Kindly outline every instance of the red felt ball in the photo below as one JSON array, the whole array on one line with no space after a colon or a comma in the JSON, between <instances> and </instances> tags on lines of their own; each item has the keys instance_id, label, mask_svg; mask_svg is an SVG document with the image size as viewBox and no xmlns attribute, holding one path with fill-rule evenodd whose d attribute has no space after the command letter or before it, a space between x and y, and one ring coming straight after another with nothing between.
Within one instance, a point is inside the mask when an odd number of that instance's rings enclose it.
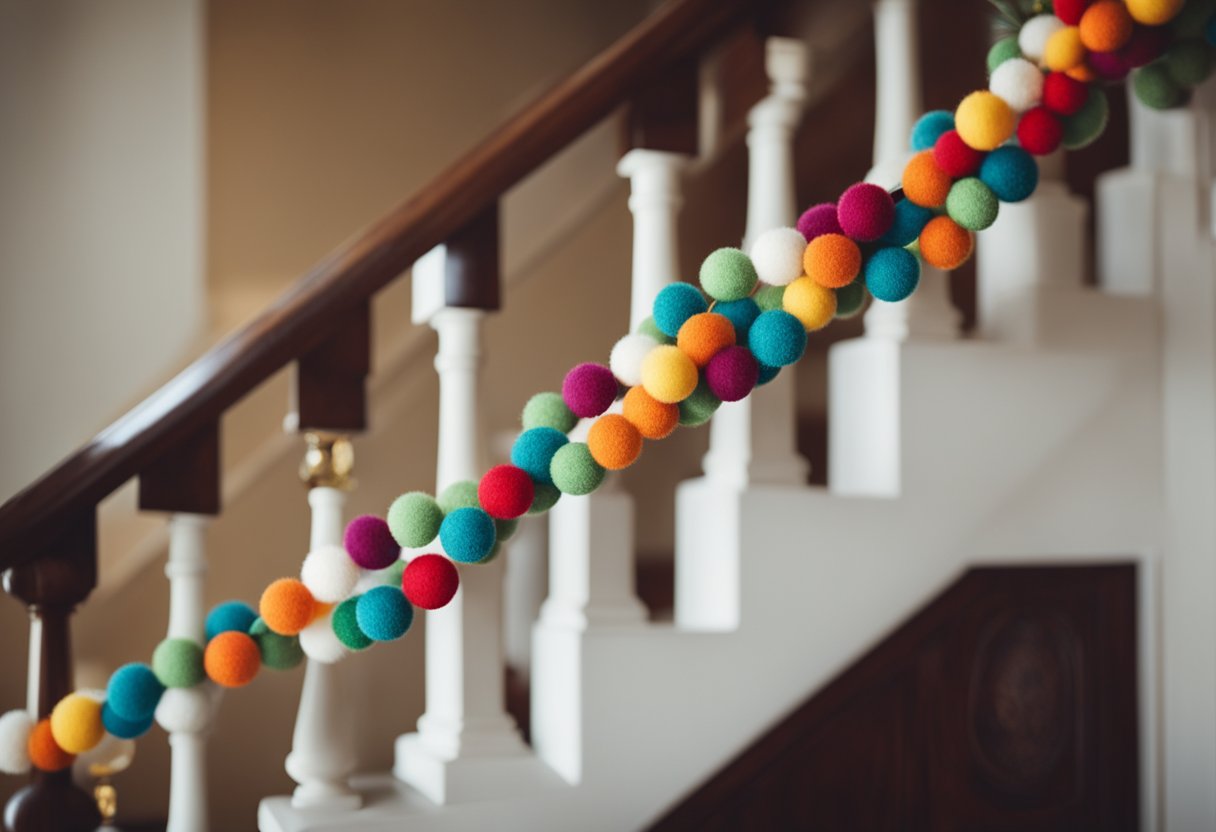
<instances>
[{"instance_id":1,"label":"red felt ball","mask_svg":"<svg viewBox=\"0 0 1216 832\"><path fill-rule=\"evenodd\" d=\"M1063 137L1063 126L1058 117L1043 106L1038 106L1023 114L1017 129L1017 137L1020 145L1028 152L1034 155L1046 155L1055 151L1059 146Z\"/></svg>"},{"instance_id":2,"label":"red felt ball","mask_svg":"<svg viewBox=\"0 0 1216 832\"><path fill-rule=\"evenodd\" d=\"M1073 78L1062 72L1051 72L1045 77L1042 98L1042 105L1052 112L1064 116L1073 115L1082 108L1088 97L1088 86L1082 82Z\"/></svg>"},{"instance_id":3,"label":"red felt ball","mask_svg":"<svg viewBox=\"0 0 1216 832\"><path fill-rule=\"evenodd\" d=\"M402 575L402 590L408 601L415 606L423 609L434 610L446 606L454 596L459 586L459 573L454 564L447 558L437 554L426 554L414 558L407 565Z\"/></svg>"},{"instance_id":4,"label":"red felt ball","mask_svg":"<svg viewBox=\"0 0 1216 832\"><path fill-rule=\"evenodd\" d=\"M1052 8L1057 18L1067 25L1072 26L1078 25L1085 10L1089 4L1089 0L1056 0L1053 4Z\"/></svg>"},{"instance_id":5,"label":"red felt ball","mask_svg":"<svg viewBox=\"0 0 1216 832\"><path fill-rule=\"evenodd\" d=\"M986 153L972 148L963 141L956 130L951 129L942 134L933 147L933 157L939 168L954 178L961 178L973 175L978 171Z\"/></svg>"},{"instance_id":6,"label":"red felt ball","mask_svg":"<svg viewBox=\"0 0 1216 832\"><path fill-rule=\"evenodd\" d=\"M496 465L484 474L478 486L478 496L481 507L492 517L502 520L514 519L525 514L531 506L534 496L534 484L529 474L522 469L512 465Z\"/></svg>"},{"instance_id":7,"label":"red felt ball","mask_svg":"<svg viewBox=\"0 0 1216 832\"><path fill-rule=\"evenodd\" d=\"M1171 33L1169 27L1152 27L1135 24L1131 38L1127 44L1120 50L1119 55L1129 68L1137 68L1148 64L1162 55L1171 42Z\"/></svg>"}]
</instances>

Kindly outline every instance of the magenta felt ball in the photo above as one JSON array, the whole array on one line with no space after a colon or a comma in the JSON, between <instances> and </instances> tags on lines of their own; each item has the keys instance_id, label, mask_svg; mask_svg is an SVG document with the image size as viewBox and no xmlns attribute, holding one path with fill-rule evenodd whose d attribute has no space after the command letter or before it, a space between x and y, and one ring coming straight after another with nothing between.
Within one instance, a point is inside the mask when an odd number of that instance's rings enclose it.
<instances>
[{"instance_id":1,"label":"magenta felt ball","mask_svg":"<svg viewBox=\"0 0 1216 832\"><path fill-rule=\"evenodd\" d=\"M1121 81L1129 74L1130 66L1119 53L1111 52L1106 53L1092 52L1088 56L1088 64L1103 80L1111 82Z\"/></svg>"},{"instance_id":2,"label":"magenta felt ball","mask_svg":"<svg viewBox=\"0 0 1216 832\"><path fill-rule=\"evenodd\" d=\"M857 241L866 242L875 241L884 235L894 222L894 203L890 194L884 188L868 183L858 183L846 190L837 203L837 217L844 234Z\"/></svg>"},{"instance_id":3,"label":"magenta felt ball","mask_svg":"<svg viewBox=\"0 0 1216 832\"><path fill-rule=\"evenodd\" d=\"M714 355L705 369L705 379L710 390L718 399L729 402L738 401L746 397L757 384L759 373L759 364L748 348L740 346L726 347Z\"/></svg>"},{"instance_id":4,"label":"magenta felt ball","mask_svg":"<svg viewBox=\"0 0 1216 832\"><path fill-rule=\"evenodd\" d=\"M393 537L386 521L382 518L371 515L362 515L354 519L347 525L343 540L344 547L353 562L364 569L375 570L387 568L399 558L400 547Z\"/></svg>"},{"instance_id":5,"label":"magenta felt ball","mask_svg":"<svg viewBox=\"0 0 1216 832\"><path fill-rule=\"evenodd\" d=\"M830 233L843 234L842 230L837 217L837 207L835 203L823 203L811 207L801 215L796 224L796 228L809 242L819 236Z\"/></svg>"},{"instance_id":6,"label":"magenta felt ball","mask_svg":"<svg viewBox=\"0 0 1216 832\"><path fill-rule=\"evenodd\" d=\"M567 373L562 386L562 395L565 402L573 413L582 418L590 418L601 415L612 405L617 393L617 382L609 367L593 363L584 363L576 366Z\"/></svg>"},{"instance_id":7,"label":"magenta felt ball","mask_svg":"<svg viewBox=\"0 0 1216 832\"><path fill-rule=\"evenodd\" d=\"M406 567L402 575L402 591L411 604L422 609L433 610L446 606L454 596L459 586L459 576L457 568L448 558L435 554L425 554L412 559Z\"/></svg>"},{"instance_id":8,"label":"magenta felt ball","mask_svg":"<svg viewBox=\"0 0 1216 832\"><path fill-rule=\"evenodd\" d=\"M481 506L491 517L501 520L510 520L521 516L527 512L531 505L534 497L534 484L529 474L522 469L513 465L496 465L484 474L478 486L478 498Z\"/></svg>"}]
</instances>

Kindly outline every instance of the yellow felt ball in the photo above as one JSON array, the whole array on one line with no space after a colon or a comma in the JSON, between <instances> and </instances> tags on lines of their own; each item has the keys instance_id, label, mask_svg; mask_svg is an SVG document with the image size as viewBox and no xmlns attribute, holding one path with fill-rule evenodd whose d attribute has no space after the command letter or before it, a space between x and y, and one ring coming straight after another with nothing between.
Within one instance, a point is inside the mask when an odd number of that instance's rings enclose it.
<instances>
[{"instance_id":1,"label":"yellow felt ball","mask_svg":"<svg viewBox=\"0 0 1216 832\"><path fill-rule=\"evenodd\" d=\"M837 307L837 299L836 292L820 284L809 277L800 277L788 285L783 296L783 309L798 318L809 332L822 328L832 321Z\"/></svg>"},{"instance_id":2,"label":"yellow felt ball","mask_svg":"<svg viewBox=\"0 0 1216 832\"><path fill-rule=\"evenodd\" d=\"M662 345L650 351L642 363L641 372L643 389L655 400L664 403L678 403L688 397L696 387L698 382L698 370L693 360L675 345Z\"/></svg>"},{"instance_id":3,"label":"yellow felt ball","mask_svg":"<svg viewBox=\"0 0 1216 832\"><path fill-rule=\"evenodd\" d=\"M1125 4L1129 13L1133 20L1144 25L1154 26L1166 23L1173 19L1181 10L1185 0L1125 0Z\"/></svg>"},{"instance_id":4,"label":"yellow felt ball","mask_svg":"<svg viewBox=\"0 0 1216 832\"><path fill-rule=\"evenodd\" d=\"M1082 41L1079 27L1069 26L1060 29L1050 36L1045 47L1043 61L1047 68L1054 71L1064 72L1082 64L1086 58L1087 51Z\"/></svg>"},{"instance_id":5,"label":"yellow felt ball","mask_svg":"<svg viewBox=\"0 0 1216 832\"><path fill-rule=\"evenodd\" d=\"M1007 102L990 91L983 90L969 94L960 103L955 114L955 129L966 144L975 150L988 151L994 150L1010 138L1016 128L1017 116Z\"/></svg>"},{"instance_id":6,"label":"yellow felt ball","mask_svg":"<svg viewBox=\"0 0 1216 832\"><path fill-rule=\"evenodd\" d=\"M56 744L65 751L71 754L79 754L91 750L104 738L105 730L101 719L102 704L94 698L78 693L72 693L65 697L54 707L50 719L51 734Z\"/></svg>"}]
</instances>

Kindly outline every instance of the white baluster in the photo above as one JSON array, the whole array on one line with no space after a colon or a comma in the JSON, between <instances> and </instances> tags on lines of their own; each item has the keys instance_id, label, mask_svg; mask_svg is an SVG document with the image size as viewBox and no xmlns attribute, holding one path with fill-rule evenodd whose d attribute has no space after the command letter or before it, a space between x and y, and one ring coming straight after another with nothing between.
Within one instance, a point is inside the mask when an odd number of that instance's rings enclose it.
<instances>
[{"instance_id":1,"label":"white baluster","mask_svg":"<svg viewBox=\"0 0 1216 832\"><path fill-rule=\"evenodd\" d=\"M681 176L689 161L687 156L676 153L640 148L631 150L622 157L617 167L618 175L629 178L631 191L628 205L633 217L633 242L630 317L631 332L651 313L654 298L663 287L676 280L679 273L678 242L678 216L682 205Z\"/></svg>"}]
</instances>

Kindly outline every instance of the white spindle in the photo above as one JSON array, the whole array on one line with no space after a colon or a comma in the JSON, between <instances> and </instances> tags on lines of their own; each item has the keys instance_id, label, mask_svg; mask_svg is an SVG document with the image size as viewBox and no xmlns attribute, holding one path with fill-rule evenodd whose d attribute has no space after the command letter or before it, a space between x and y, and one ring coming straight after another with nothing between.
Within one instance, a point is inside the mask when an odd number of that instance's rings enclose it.
<instances>
[{"instance_id":1,"label":"white spindle","mask_svg":"<svg viewBox=\"0 0 1216 832\"><path fill-rule=\"evenodd\" d=\"M651 313L654 298L663 287L676 280L680 269L678 254L678 215L682 206L681 175L690 160L682 154L639 148L630 151L623 156L617 166L617 174L629 178L631 191L628 205L633 217L633 239L630 320L631 332Z\"/></svg>"}]
</instances>

